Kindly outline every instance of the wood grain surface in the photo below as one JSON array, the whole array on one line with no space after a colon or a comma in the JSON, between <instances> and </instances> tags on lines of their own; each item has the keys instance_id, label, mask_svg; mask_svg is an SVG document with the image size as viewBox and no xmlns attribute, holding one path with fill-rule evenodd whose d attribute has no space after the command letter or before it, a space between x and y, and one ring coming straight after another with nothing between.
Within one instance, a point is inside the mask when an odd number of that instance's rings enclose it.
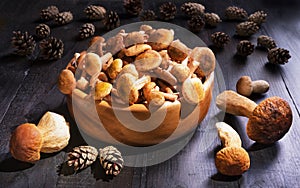
<instances>
[{"instance_id":1,"label":"wood grain surface","mask_svg":"<svg viewBox=\"0 0 300 188\"><path fill-rule=\"evenodd\" d=\"M157 165L136 168L130 167L125 167L119 176L113 178L104 175L98 161L92 166L77 173L73 173L65 166L66 154L74 147L85 143L75 123L69 115L66 104L66 98L58 90L56 84L59 73L67 64L75 52L79 52L87 48L89 39L79 40L78 33L80 26L87 21L82 10L89 4L99 4L109 9L117 11L121 18L121 25L139 21L138 18L128 16L120 0L87 1L83 0L55 0L51 1L25 0L1 0L0 5L0 125L0 187L143 187L147 188L166 187L174 188L197 187L300 187L300 145L299 139L300 135L299 124L300 90L299 67L300 55L300 1L294 0L269 0L253 1L249 0L209 1L198 1L205 5L207 12L217 12L223 19L225 7L232 5L241 6L251 13L257 10L263 10L268 13L267 22L263 24L258 33L248 39L256 45L256 38L261 34L267 34L275 39L279 47L287 48L292 56L288 64L281 66L267 65L267 52L257 49L247 58L242 58L235 56L236 46L241 39L234 35L236 22L229 22L225 20L216 28L205 28L197 34L214 52L218 61L218 72L215 76L215 89L211 106L207 116L198 128L189 143L177 154L170 159ZM255 143L248 138L245 129L247 118L221 114L214 104L214 99L218 92L228 89L235 90L236 81L243 75L248 75L255 79L266 79L270 84L270 91L264 95L257 95L250 97L257 103L270 96L279 96L287 100L291 106L294 115L293 124L290 130L282 140L270 146L263 146ZM43 114L48 110L63 114L71 124L71 139L69 144L63 151L52 154L42 154L42 159L33 165L20 162L12 158L9 152L9 141L11 133L19 124L27 122L37 123ZM52 4L58 6L60 10L71 10L74 15L74 22L63 26L55 26L52 22L48 22L52 30L52 36L62 39L65 45L65 51L61 60L49 62L39 62L14 55L10 42L13 30L27 31L34 35L34 28L40 23L39 14L40 10ZM229 177L218 174L214 162L214 155L220 148L221 144L214 126L215 121L224 121L231 125L239 133L251 159L251 168L240 177ZM217 49L211 46L209 35L216 31L223 31L231 35L231 43L224 49ZM176 19L170 22L187 28L187 19L179 10ZM144 8L158 11L158 7L163 1L144 1ZM96 35L103 35L106 31L100 22L94 22L96 26ZM187 1L174 1L178 9L182 3Z\"/></svg>"}]
</instances>

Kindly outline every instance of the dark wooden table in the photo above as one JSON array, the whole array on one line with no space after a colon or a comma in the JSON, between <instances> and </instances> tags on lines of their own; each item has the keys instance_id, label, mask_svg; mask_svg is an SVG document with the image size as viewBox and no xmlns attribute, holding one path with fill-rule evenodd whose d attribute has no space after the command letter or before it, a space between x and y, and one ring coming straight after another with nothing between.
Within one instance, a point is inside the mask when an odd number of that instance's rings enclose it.
<instances>
[{"instance_id":1,"label":"dark wooden table","mask_svg":"<svg viewBox=\"0 0 300 188\"><path fill-rule=\"evenodd\" d=\"M222 74L217 75L215 88L220 91L227 89L235 89L236 82L241 75L248 75L255 79L266 79L270 84L270 91L265 95L251 97L257 102L271 96L279 96L287 100L292 108L294 117L293 126L283 139L273 145L266 147L261 146L248 139L245 129L246 118L227 115L223 118L213 102L206 118L201 124L186 147L171 159L153 166L136 168L130 167L125 167L119 176L112 179L106 177L96 168L90 167L76 174L60 173L57 167L66 160L66 153L74 147L85 143L70 116L66 107L65 97L58 91L56 83L59 72L64 68L75 52L79 52L87 48L89 40L78 40L78 32L80 25L87 21L82 10L89 4L100 4L109 9L116 10L121 16L121 25L139 21L138 18L128 16L122 6L122 1L91 1L77 0L72 1L2 0L0 4L0 100L0 187L170 187L174 188L193 187L300 187L300 146L299 141L300 133L299 129L300 85L299 73L300 49L300 2L295 0L281 1L277 0L245 1L200 1L205 5L208 12L215 12L224 17L224 9L230 5L241 6L251 13L257 10L265 10L268 14L268 20L250 40L256 44L257 35L264 34L272 36L277 42L278 46L289 49L292 57L287 65L279 66L267 65L267 53L258 49L246 59L235 57L236 45L240 39L234 36L236 22L223 22L216 28L206 28L197 34L210 46L209 35L215 31L226 31L232 38L230 43L224 50L218 50L213 48L223 75L226 87L222 87ZM70 143L63 151L49 155L42 154L42 159L35 164L31 165L14 160L9 153L9 141L11 133L20 123L31 122L37 123L40 117L48 110L63 114L71 124L71 138ZM40 10L52 4L56 5L62 10L71 10L74 15L74 21L68 25L57 27L50 24L52 29L52 35L62 39L65 44L65 52L61 60L48 63L32 62L25 58L12 55L13 50L10 43L13 30L28 31L33 34L35 26L40 23L39 16ZM214 162L214 154L220 147L220 141L217 137L216 130L212 128L212 121L225 121L234 127L241 136L244 146L249 152L251 159L251 168L241 176L232 178L218 174ZM172 23L187 27L186 18L180 13ZM160 1L145 2L145 7L157 10ZM98 36L106 32L100 22L95 22ZM177 1L178 9L183 1Z\"/></svg>"}]
</instances>

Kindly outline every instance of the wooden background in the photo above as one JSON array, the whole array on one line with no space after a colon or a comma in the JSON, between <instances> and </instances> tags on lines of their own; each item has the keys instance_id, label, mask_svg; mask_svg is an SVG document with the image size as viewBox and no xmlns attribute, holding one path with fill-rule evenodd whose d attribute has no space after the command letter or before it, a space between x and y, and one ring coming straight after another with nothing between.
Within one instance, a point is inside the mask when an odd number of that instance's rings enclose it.
<instances>
[{"instance_id":1,"label":"wooden background","mask_svg":"<svg viewBox=\"0 0 300 188\"><path fill-rule=\"evenodd\" d=\"M265 147L256 144L248 139L245 130L246 118L227 115L223 118L222 113L212 104L206 119L202 122L187 146L175 156L164 162L153 166L137 168L125 167L119 176L112 178L104 175L98 163L76 174L72 174L65 169L59 170L58 166L66 160L66 153L74 147L85 143L81 136L75 124L70 117L66 107L65 98L57 89L56 82L60 71L64 68L75 52L79 52L87 48L89 40L78 40L78 31L81 25L86 22L83 10L88 4L100 4L109 9L116 10L121 16L121 25L138 21L138 18L128 16L122 6L122 1L113 0L109 1L61 0L48 1L28 0L1 0L0 5L0 119L0 187L166 187L178 188L193 187L300 187L300 155L299 132L300 81L299 77L300 45L300 1L294 0L263 0L259 1L247 0L239 1L227 0L199 1L205 5L208 12L217 12L223 19L225 7L232 5L241 6L251 13L257 10L265 10L268 14L267 23L263 24L259 32L249 39L256 44L257 35L264 34L272 36L277 42L278 46L289 49L291 56L289 63L283 66L276 66L267 64L267 52L256 49L254 53L245 60L235 56L236 45L240 39L234 36L236 22L224 22L214 29L206 28L197 34L210 46L209 35L215 31L226 31L232 38L230 43L223 51L213 48L223 75L218 72L214 95L225 88L234 90L236 82L241 75L248 75L255 79L266 79L270 84L270 91L264 96L253 96L254 101L259 102L265 98L276 95L286 99L292 107L294 118L292 127L284 138L271 146ZM71 138L70 143L63 151L49 155L43 154L41 160L34 165L29 165L12 159L9 153L9 141L11 133L20 123L31 122L37 123L40 117L48 110L63 114L71 124ZM71 10L74 15L74 21L70 24L63 26L55 26L49 21L52 31L52 35L62 39L65 45L65 51L61 60L48 63L32 62L25 58L14 55L10 43L13 30L28 31L33 34L35 26L40 23L39 16L40 10L52 4L57 5L60 10ZM212 122L223 120L233 126L241 136L244 146L249 152L251 159L251 169L239 177L228 177L218 174L214 164L214 154L221 146ZM171 22L183 27L187 26L186 19L180 11L175 20ZM145 8L157 9L162 1L145 2ZM101 35L106 32L100 22L95 22L97 35ZM178 8L184 1L174 1ZM221 86L223 77L225 82L225 87Z\"/></svg>"}]
</instances>

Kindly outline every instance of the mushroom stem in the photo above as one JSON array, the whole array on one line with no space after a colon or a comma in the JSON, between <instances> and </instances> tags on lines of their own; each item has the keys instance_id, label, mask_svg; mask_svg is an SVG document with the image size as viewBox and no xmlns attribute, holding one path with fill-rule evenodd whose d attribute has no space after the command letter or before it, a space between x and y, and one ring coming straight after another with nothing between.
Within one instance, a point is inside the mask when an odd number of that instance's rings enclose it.
<instances>
[{"instance_id":1,"label":"mushroom stem","mask_svg":"<svg viewBox=\"0 0 300 188\"><path fill-rule=\"evenodd\" d=\"M253 89L252 93L266 93L269 89L269 83L267 81L263 80L255 80L257 81L252 81L252 85Z\"/></svg>"},{"instance_id":2,"label":"mushroom stem","mask_svg":"<svg viewBox=\"0 0 300 188\"><path fill-rule=\"evenodd\" d=\"M229 147L233 146L238 147L242 147L242 142L239 135L238 134L233 128L224 122L217 122L215 126L216 126L218 133L219 136L221 140L223 146L225 147Z\"/></svg>"},{"instance_id":3,"label":"mushroom stem","mask_svg":"<svg viewBox=\"0 0 300 188\"><path fill-rule=\"evenodd\" d=\"M216 99L216 104L218 108L224 111L233 115L241 116L245 116L249 118L250 118L254 109L256 108L257 104L251 100L235 92L230 90L226 90L218 95Z\"/></svg>"}]
</instances>

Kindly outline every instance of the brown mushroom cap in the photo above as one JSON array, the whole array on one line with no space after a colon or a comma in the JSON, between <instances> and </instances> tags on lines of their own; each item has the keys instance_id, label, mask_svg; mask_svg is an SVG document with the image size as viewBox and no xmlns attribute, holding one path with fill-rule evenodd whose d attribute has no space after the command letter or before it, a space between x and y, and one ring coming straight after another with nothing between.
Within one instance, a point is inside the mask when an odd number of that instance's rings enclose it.
<instances>
[{"instance_id":1,"label":"brown mushroom cap","mask_svg":"<svg viewBox=\"0 0 300 188\"><path fill-rule=\"evenodd\" d=\"M251 78L248 76L242 76L238 81L236 85L236 89L237 93L238 93L244 96L248 96L247 97L251 95L252 91L253 91L252 82Z\"/></svg>"},{"instance_id":2,"label":"brown mushroom cap","mask_svg":"<svg viewBox=\"0 0 300 188\"><path fill-rule=\"evenodd\" d=\"M225 147L216 154L215 163L216 166L219 172L222 174L230 176L236 176L240 175L249 169L250 165L250 158L246 150L241 147Z\"/></svg>"},{"instance_id":3,"label":"brown mushroom cap","mask_svg":"<svg viewBox=\"0 0 300 188\"><path fill-rule=\"evenodd\" d=\"M177 39L172 42L168 48L168 51L167 51L169 55L173 60L178 61L182 61L187 57L189 52L189 48L179 40Z\"/></svg>"},{"instance_id":4,"label":"brown mushroom cap","mask_svg":"<svg viewBox=\"0 0 300 188\"><path fill-rule=\"evenodd\" d=\"M266 144L270 144L275 142L282 138L288 131L292 124L292 111L287 101L279 97L270 97L261 102L254 110L252 115L249 119L247 126L247 133L250 139L254 140L259 143Z\"/></svg>"},{"instance_id":5,"label":"brown mushroom cap","mask_svg":"<svg viewBox=\"0 0 300 188\"><path fill-rule=\"evenodd\" d=\"M40 151L42 146L43 140L42 136L39 130L36 126L36 125L28 123L24 123L26 124L22 124L16 128L11 137L10 142L10 152L14 158L19 160L21 161L28 162L32 163L40 159Z\"/></svg>"}]
</instances>

